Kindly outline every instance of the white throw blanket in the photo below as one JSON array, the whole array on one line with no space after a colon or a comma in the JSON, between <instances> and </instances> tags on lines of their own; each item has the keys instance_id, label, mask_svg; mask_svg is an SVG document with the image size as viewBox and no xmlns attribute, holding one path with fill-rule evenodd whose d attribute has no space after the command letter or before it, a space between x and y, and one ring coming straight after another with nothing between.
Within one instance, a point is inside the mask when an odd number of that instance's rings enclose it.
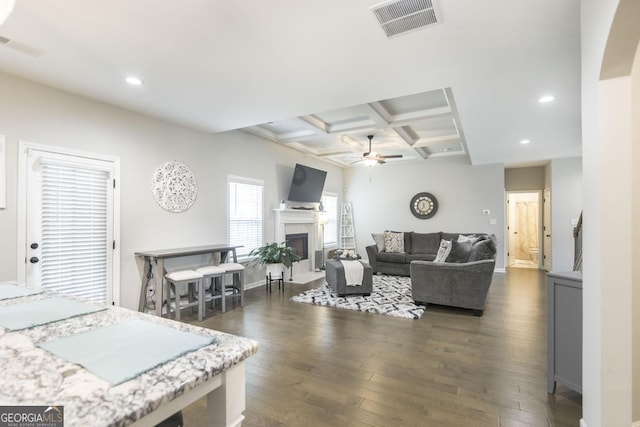
<instances>
[{"instance_id":1,"label":"white throw blanket","mask_svg":"<svg viewBox=\"0 0 640 427\"><path fill-rule=\"evenodd\" d=\"M359 286L362 284L364 269L363 265L359 261L355 260L340 260L344 268L345 280L347 286Z\"/></svg>"}]
</instances>

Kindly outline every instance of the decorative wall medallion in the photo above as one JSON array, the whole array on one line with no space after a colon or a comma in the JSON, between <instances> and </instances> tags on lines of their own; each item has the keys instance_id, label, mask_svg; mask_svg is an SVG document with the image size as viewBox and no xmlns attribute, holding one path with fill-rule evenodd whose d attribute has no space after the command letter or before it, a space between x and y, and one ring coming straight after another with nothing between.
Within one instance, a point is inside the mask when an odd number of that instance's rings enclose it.
<instances>
[{"instance_id":1,"label":"decorative wall medallion","mask_svg":"<svg viewBox=\"0 0 640 427\"><path fill-rule=\"evenodd\" d=\"M176 161L170 161L162 164L154 171L151 185L152 193L158 205L169 212L178 213L188 210L193 204L197 197L197 183L195 177L189 168L185 165Z\"/></svg>"},{"instance_id":2,"label":"decorative wall medallion","mask_svg":"<svg viewBox=\"0 0 640 427\"><path fill-rule=\"evenodd\" d=\"M410 204L410 209L413 215L418 218L423 219L427 219L433 217L437 211L438 207L438 203L436 198L431 194L426 192L422 192L417 194L411 199Z\"/></svg>"}]
</instances>

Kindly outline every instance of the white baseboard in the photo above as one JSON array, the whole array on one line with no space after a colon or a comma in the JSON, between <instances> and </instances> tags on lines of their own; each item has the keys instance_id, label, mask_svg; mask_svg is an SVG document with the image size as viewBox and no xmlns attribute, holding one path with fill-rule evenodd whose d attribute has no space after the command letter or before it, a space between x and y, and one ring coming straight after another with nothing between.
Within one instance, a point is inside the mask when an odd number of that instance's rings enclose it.
<instances>
[{"instance_id":1,"label":"white baseboard","mask_svg":"<svg viewBox=\"0 0 640 427\"><path fill-rule=\"evenodd\" d=\"M494 272L499 273L506 273L506 269L504 268L496 268L495 267Z\"/></svg>"},{"instance_id":2,"label":"white baseboard","mask_svg":"<svg viewBox=\"0 0 640 427\"><path fill-rule=\"evenodd\" d=\"M587 427L587 425L585 421L583 421L585 420L581 418L580 421L580 427Z\"/></svg>"},{"instance_id":3,"label":"white baseboard","mask_svg":"<svg viewBox=\"0 0 640 427\"><path fill-rule=\"evenodd\" d=\"M258 281L251 283L247 284L246 283L244 287L246 291L247 290L259 287L265 285L264 280L260 281Z\"/></svg>"}]
</instances>

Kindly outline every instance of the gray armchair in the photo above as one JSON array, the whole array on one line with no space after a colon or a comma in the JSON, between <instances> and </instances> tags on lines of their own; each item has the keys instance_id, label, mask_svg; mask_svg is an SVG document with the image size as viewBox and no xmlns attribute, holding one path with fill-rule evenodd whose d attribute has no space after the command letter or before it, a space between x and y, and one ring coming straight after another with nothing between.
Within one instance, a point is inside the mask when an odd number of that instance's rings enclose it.
<instances>
[{"instance_id":1,"label":"gray armchair","mask_svg":"<svg viewBox=\"0 0 640 427\"><path fill-rule=\"evenodd\" d=\"M482 260L463 263L436 263L429 261L412 261L410 265L410 272L412 287L412 294L414 301L421 303L428 303L458 307L474 310L473 314L480 317L483 313L486 299L493 276L495 265L495 259L484 259Z\"/></svg>"}]
</instances>

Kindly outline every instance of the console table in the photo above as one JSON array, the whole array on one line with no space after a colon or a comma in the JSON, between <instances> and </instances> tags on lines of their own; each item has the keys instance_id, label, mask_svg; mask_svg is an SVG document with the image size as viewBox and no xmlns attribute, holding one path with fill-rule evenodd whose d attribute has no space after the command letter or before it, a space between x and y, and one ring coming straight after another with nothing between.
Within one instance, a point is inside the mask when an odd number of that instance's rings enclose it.
<instances>
[{"instance_id":1,"label":"console table","mask_svg":"<svg viewBox=\"0 0 640 427\"><path fill-rule=\"evenodd\" d=\"M158 316L162 315L162 297L164 276L166 272L164 268L164 260L170 258L176 258L194 255L211 254L219 253L221 258L221 262L225 262L231 253L232 262L237 262L236 249L243 246L223 244L215 244L202 246L136 252L135 256L144 257L144 265L142 275L142 282L139 306L139 311L144 312L145 308L145 301L151 286L155 289L154 299L155 307L154 314ZM157 265L153 283L147 278L154 263Z\"/></svg>"},{"instance_id":2,"label":"console table","mask_svg":"<svg viewBox=\"0 0 640 427\"><path fill-rule=\"evenodd\" d=\"M548 305L547 314L548 354L547 377L548 393L555 393L557 383L560 383L578 392L582 393L582 272L577 271L569 272L548 272L548 290L547 295Z\"/></svg>"}]
</instances>

